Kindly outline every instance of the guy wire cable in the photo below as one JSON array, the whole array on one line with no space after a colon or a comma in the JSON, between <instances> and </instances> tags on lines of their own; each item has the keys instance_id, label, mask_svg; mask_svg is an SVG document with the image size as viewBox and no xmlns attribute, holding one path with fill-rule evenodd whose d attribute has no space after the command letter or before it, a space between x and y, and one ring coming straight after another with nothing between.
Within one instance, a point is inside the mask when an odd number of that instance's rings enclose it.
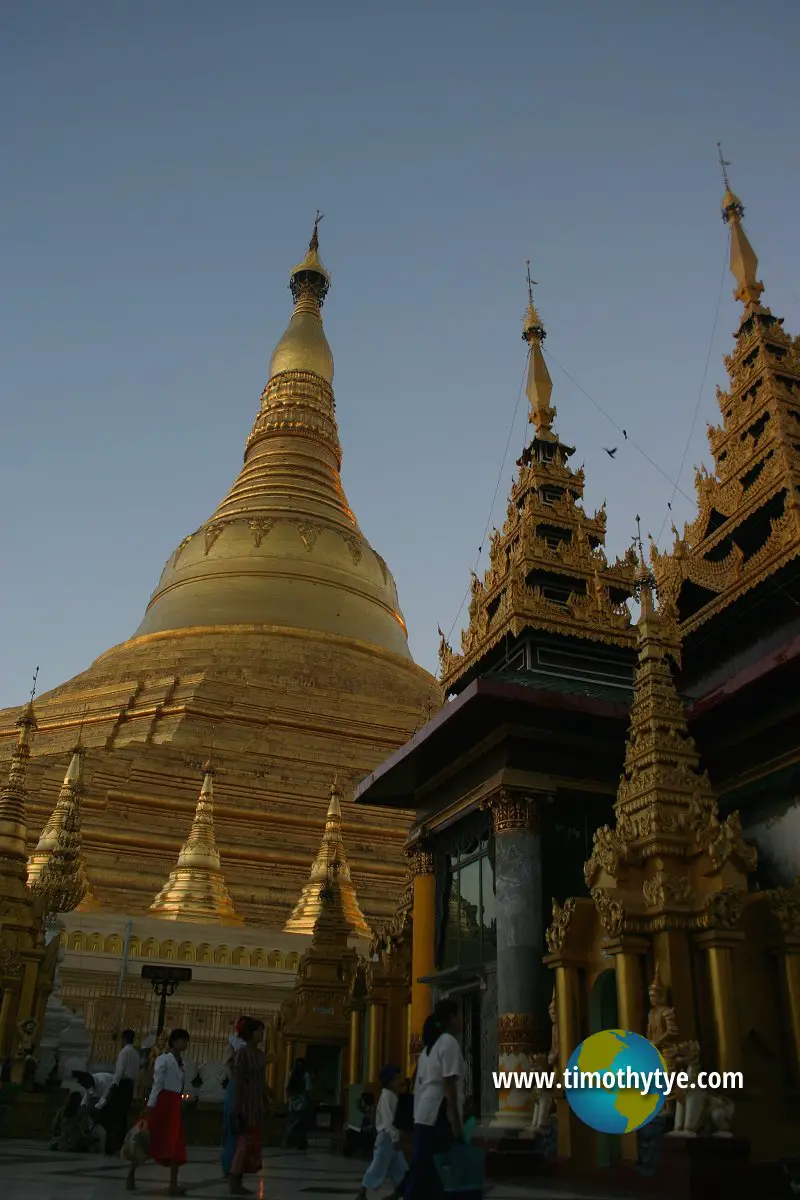
<instances>
[{"instance_id":1,"label":"guy wire cable","mask_svg":"<svg viewBox=\"0 0 800 1200\"><path fill-rule=\"evenodd\" d=\"M712 330L709 342L700 386L697 396L690 426L672 493L669 500L662 524L656 539L657 546L660 542L668 520L688 454L696 424L708 374L713 347L719 320L725 277L728 267L730 244L730 230L725 240L722 270Z\"/></svg>"},{"instance_id":2,"label":"guy wire cable","mask_svg":"<svg viewBox=\"0 0 800 1200\"><path fill-rule=\"evenodd\" d=\"M526 351L524 368L518 391L512 419L504 451L501 465L498 475L487 518L483 536L480 543L472 574L476 573L483 550L483 546L491 524L495 504L501 483L511 441L513 434L528 367L528 354ZM465 592L454 619L447 634L447 642L451 638L453 631L462 611L471 587L471 581Z\"/></svg>"}]
</instances>

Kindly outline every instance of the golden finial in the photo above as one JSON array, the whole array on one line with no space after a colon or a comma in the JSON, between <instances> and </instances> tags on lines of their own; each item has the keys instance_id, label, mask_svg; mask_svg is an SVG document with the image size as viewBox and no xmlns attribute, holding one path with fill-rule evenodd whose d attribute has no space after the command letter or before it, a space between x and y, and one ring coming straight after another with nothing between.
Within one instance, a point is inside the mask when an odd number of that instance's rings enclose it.
<instances>
[{"instance_id":1,"label":"golden finial","mask_svg":"<svg viewBox=\"0 0 800 1200\"><path fill-rule=\"evenodd\" d=\"M73 911L87 901L94 903L88 884L82 851L81 828L81 803L84 795L83 774L84 749L79 740L73 750L56 805L42 832L34 852L28 862L28 887L43 906L46 916Z\"/></svg>"},{"instance_id":2,"label":"golden finial","mask_svg":"<svg viewBox=\"0 0 800 1200\"><path fill-rule=\"evenodd\" d=\"M752 310L760 308L760 298L764 289L763 284L757 279L758 259L743 228L744 207L740 199L731 191L727 170L731 163L723 157L720 143L717 144L720 166L726 191L722 203L722 219L730 227L730 269L737 283L733 296L745 305L745 319Z\"/></svg>"},{"instance_id":3,"label":"golden finial","mask_svg":"<svg viewBox=\"0 0 800 1200\"><path fill-rule=\"evenodd\" d=\"M546 331L534 303L533 288L538 285L536 281L532 279L530 269L530 260L526 260L526 276L529 304L524 319L522 338L529 343L535 338L541 343L546 338Z\"/></svg>"},{"instance_id":4,"label":"golden finial","mask_svg":"<svg viewBox=\"0 0 800 1200\"><path fill-rule=\"evenodd\" d=\"M319 237L318 232L319 224L324 215L317 210L312 233L307 252L303 260L291 272L289 285L296 306L302 306L303 302L310 307L309 311L319 312L330 286L330 276L319 258Z\"/></svg>"},{"instance_id":5,"label":"golden finial","mask_svg":"<svg viewBox=\"0 0 800 1200\"><path fill-rule=\"evenodd\" d=\"M548 441L557 441L556 436L552 431L552 425L556 415L556 409L549 404L552 393L552 382L543 355L542 344L546 334L540 317L533 302L533 291L536 281L531 278L529 260L526 264L526 274L529 302L528 309L525 316L522 337L529 345L529 363L526 388L526 392L529 402L529 422L535 426L538 436Z\"/></svg>"},{"instance_id":6,"label":"golden finial","mask_svg":"<svg viewBox=\"0 0 800 1200\"><path fill-rule=\"evenodd\" d=\"M236 911L225 883L215 836L214 818L213 763L212 759L214 732L213 726L208 760L202 766L203 778L194 816L189 834L180 851L176 867L150 907L151 914L162 919L199 922L215 922L226 925L241 925L243 921Z\"/></svg>"},{"instance_id":7,"label":"golden finial","mask_svg":"<svg viewBox=\"0 0 800 1200\"><path fill-rule=\"evenodd\" d=\"M284 928L285 932L313 933L320 911L320 892L328 886L333 871L337 880L346 921L351 931L359 935L369 937L371 932L360 907L352 880L342 835L341 793L336 773L329 790L329 802L321 844L312 866L309 878Z\"/></svg>"},{"instance_id":8,"label":"golden finial","mask_svg":"<svg viewBox=\"0 0 800 1200\"><path fill-rule=\"evenodd\" d=\"M15 893L20 897L27 895L27 822L26 807L27 793L26 782L27 766L30 756L30 740L37 727L33 704L39 668L37 667L33 677L33 684L28 701L16 722L18 733L17 743L12 752L6 784L0 791L0 855L4 861L5 895Z\"/></svg>"},{"instance_id":9,"label":"golden finial","mask_svg":"<svg viewBox=\"0 0 800 1200\"><path fill-rule=\"evenodd\" d=\"M314 252L318 251L319 247L318 229L320 221L324 218L324 214L321 214L319 210L317 210L313 228L312 236L309 243L309 251Z\"/></svg>"}]
</instances>

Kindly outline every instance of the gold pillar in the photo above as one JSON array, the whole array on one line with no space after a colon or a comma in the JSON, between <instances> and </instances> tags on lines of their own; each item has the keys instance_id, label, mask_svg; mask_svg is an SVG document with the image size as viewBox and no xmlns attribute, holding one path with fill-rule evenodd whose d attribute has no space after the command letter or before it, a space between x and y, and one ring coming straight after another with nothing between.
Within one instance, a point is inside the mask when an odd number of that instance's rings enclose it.
<instances>
[{"instance_id":1,"label":"gold pillar","mask_svg":"<svg viewBox=\"0 0 800 1200\"><path fill-rule=\"evenodd\" d=\"M412 1060L410 1040L411 1038L411 1002L406 1005L405 1012L405 1033L404 1042L406 1050L404 1065L405 1073L408 1079L412 1078L414 1072L415 1064Z\"/></svg>"},{"instance_id":2,"label":"gold pillar","mask_svg":"<svg viewBox=\"0 0 800 1200\"><path fill-rule=\"evenodd\" d=\"M364 1012L362 1008L352 1007L350 1014L350 1032L348 1066L348 1083L355 1084L360 1083L360 1067L362 1054Z\"/></svg>"},{"instance_id":3,"label":"gold pillar","mask_svg":"<svg viewBox=\"0 0 800 1200\"><path fill-rule=\"evenodd\" d=\"M25 1020L33 1015L34 1003L39 964L39 960L25 960L22 984L19 995L19 1003L17 1013L17 1022Z\"/></svg>"},{"instance_id":4,"label":"gold pillar","mask_svg":"<svg viewBox=\"0 0 800 1200\"><path fill-rule=\"evenodd\" d=\"M559 1042L559 1069L562 1073L566 1070L570 1056L581 1040L579 991L577 968L562 962L556 968L556 1008Z\"/></svg>"},{"instance_id":5,"label":"gold pillar","mask_svg":"<svg viewBox=\"0 0 800 1200\"><path fill-rule=\"evenodd\" d=\"M378 1002L368 1001L369 1021L367 1078L366 1082L373 1083L377 1082L383 1061L384 1005Z\"/></svg>"},{"instance_id":6,"label":"gold pillar","mask_svg":"<svg viewBox=\"0 0 800 1200\"><path fill-rule=\"evenodd\" d=\"M606 948L613 956L616 987L618 1018L620 1028L643 1035L645 1030L645 1020L644 983L642 963L649 946L648 939L624 936L612 940L607 939Z\"/></svg>"},{"instance_id":7,"label":"gold pillar","mask_svg":"<svg viewBox=\"0 0 800 1200\"><path fill-rule=\"evenodd\" d=\"M781 972L783 977L785 992L785 1002L793 1054L793 1073L796 1082L800 1082L800 943L791 948L786 948L781 955Z\"/></svg>"},{"instance_id":8,"label":"gold pillar","mask_svg":"<svg viewBox=\"0 0 800 1200\"><path fill-rule=\"evenodd\" d=\"M418 982L421 978L433 975L435 968L435 880L433 854L416 846L409 855L410 868L414 879L413 892L413 930L411 986L411 1014L409 1043L411 1061L415 1063L421 1049L423 1026L432 1009L431 989L429 985Z\"/></svg>"},{"instance_id":9,"label":"gold pillar","mask_svg":"<svg viewBox=\"0 0 800 1200\"><path fill-rule=\"evenodd\" d=\"M11 987L6 986L3 991L2 1002L0 1009L0 1060L4 1060L10 1049L10 1044L15 1022L15 1018L18 1006L18 992Z\"/></svg>"},{"instance_id":10,"label":"gold pillar","mask_svg":"<svg viewBox=\"0 0 800 1200\"><path fill-rule=\"evenodd\" d=\"M558 1069L562 1076L567 1067L571 1055L582 1039L581 1009L578 965L557 955L545 957L545 963L555 970L556 1020L558 1031ZM558 1157L563 1158L574 1158L581 1162L595 1162L594 1133L576 1117L567 1102L562 1089L555 1092L558 1118Z\"/></svg>"},{"instance_id":11,"label":"gold pillar","mask_svg":"<svg viewBox=\"0 0 800 1200\"><path fill-rule=\"evenodd\" d=\"M719 1071L737 1071L740 1066L740 1037L733 969L732 946L744 936L733 934L721 935L717 930L698 937L698 942L706 951L716 1040L716 1065Z\"/></svg>"}]
</instances>

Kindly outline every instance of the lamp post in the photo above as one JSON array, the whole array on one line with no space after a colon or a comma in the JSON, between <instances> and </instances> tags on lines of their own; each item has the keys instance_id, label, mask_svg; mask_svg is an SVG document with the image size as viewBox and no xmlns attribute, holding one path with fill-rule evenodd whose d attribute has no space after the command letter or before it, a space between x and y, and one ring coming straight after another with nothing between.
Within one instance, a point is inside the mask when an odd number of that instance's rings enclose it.
<instances>
[{"instance_id":1,"label":"lamp post","mask_svg":"<svg viewBox=\"0 0 800 1200\"><path fill-rule=\"evenodd\" d=\"M192 981L192 968L180 967L171 967L147 964L141 968L141 977L150 981L154 992L160 999L157 1031L156 1038L160 1036L165 1026L166 1006L167 998L172 996L180 983Z\"/></svg>"}]
</instances>

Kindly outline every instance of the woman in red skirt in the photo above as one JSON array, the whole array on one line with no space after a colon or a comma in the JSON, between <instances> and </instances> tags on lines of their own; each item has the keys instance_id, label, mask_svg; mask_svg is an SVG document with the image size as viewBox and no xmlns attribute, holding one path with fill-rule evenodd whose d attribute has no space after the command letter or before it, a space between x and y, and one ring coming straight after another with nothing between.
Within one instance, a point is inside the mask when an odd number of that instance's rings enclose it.
<instances>
[{"instance_id":1,"label":"woman in red skirt","mask_svg":"<svg viewBox=\"0 0 800 1200\"><path fill-rule=\"evenodd\" d=\"M183 1056L191 1038L186 1030L176 1029L169 1035L167 1051L156 1059L152 1087L147 1104L146 1117L149 1133L149 1156L156 1162L170 1169L169 1196L179 1196L185 1193L178 1185L178 1170L187 1160L187 1154L182 1112L185 1074ZM126 1185L129 1190L135 1190L135 1167L130 1168Z\"/></svg>"}]
</instances>

